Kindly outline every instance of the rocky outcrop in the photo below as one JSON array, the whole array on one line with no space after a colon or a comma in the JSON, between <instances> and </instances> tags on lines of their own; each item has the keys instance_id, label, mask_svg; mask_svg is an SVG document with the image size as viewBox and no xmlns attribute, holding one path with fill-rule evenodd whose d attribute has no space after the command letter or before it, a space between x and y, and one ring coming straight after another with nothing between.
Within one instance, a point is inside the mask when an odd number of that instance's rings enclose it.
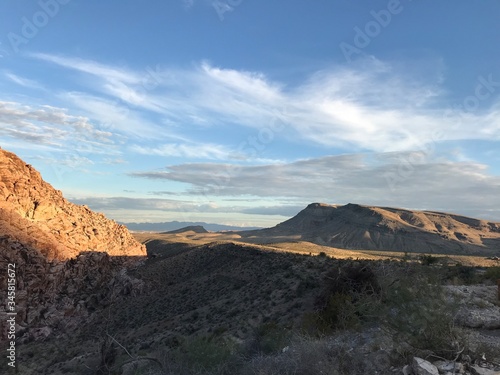
<instances>
[{"instance_id":1,"label":"rocky outcrop","mask_svg":"<svg viewBox=\"0 0 500 375\"><path fill-rule=\"evenodd\" d=\"M459 286L450 285L445 288L453 299L459 303L459 308L455 318L455 323L461 326L469 328L488 330L500 330L500 307L498 304L497 294L498 286L475 285Z\"/></svg>"},{"instance_id":2,"label":"rocky outcrop","mask_svg":"<svg viewBox=\"0 0 500 375\"><path fill-rule=\"evenodd\" d=\"M38 340L57 332L66 332L81 326L95 310L115 301L118 297L141 293L142 282L127 275L127 268L146 257L145 246L136 241L126 228L107 218L102 214L92 212L88 207L75 205L65 199L60 192L44 181L39 173L31 166L26 164L14 154L0 149L0 259L3 265L11 264L14 271L15 289L14 308L18 341ZM6 297L2 297L0 304L0 341L6 338L7 315L11 310ZM0 272L0 286L8 286L8 272Z\"/></svg>"},{"instance_id":3,"label":"rocky outcrop","mask_svg":"<svg viewBox=\"0 0 500 375\"><path fill-rule=\"evenodd\" d=\"M0 235L6 235L21 243L39 250L48 260L57 259L61 260L73 258L83 251L96 251L105 252L112 256L146 256L145 247L136 241L124 226L106 218L103 214L93 212L87 207L73 204L65 199L60 191L56 190L49 184L43 180L40 174L32 166L25 163L14 154L0 149Z\"/></svg>"},{"instance_id":4,"label":"rocky outcrop","mask_svg":"<svg viewBox=\"0 0 500 375\"><path fill-rule=\"evenodd\" d=\"M128 276L123 258L112 257L103 252L82 252L75 258L65 261L54 260L50 261L33 248L28 247L16 241L3 237L0 241L3 261L9 264L15 264L15 275L16 285L14 310L16 314L16 328L18 341L33 340L40 340L51 334L67 333L81 326L97 308L104 308L121 296L136 295L142 292L143 282ZM3 303L0 307L0 324L4 325L7 320L7 313L12 311ZM7 275L4 271L0 276L0 285L7 285ZM0 332L0 341L6 338L6 327L3 326Z\"/></svg>"},{"instance_id":5,"label":"rocky outcrop","mask_svg":"<svg viewBox=\"0 0 500 375\"><path fill-rule=\"evenodd\" d=\"M500 375L499 367L494 365L494 364L483 361L480 363L470 363L470 358L465 355L461 362L440 360L432 362L418 357L414 357L411 366L405 366L402 370L403 375L453 375L457 374L466 375Z\"/></svg>"}]
</instances>

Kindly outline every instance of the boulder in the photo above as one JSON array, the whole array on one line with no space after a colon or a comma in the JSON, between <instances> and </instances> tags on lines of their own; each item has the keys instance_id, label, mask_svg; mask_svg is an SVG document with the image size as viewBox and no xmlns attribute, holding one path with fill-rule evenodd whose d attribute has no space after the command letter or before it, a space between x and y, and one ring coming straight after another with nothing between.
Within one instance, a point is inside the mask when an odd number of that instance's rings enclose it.
<instances>
[{"instance_id":1,"label":"boulder","mask_svg":"<svg viewBox=\"0 0 500 375\"><path fill-rule=\"evenodd\" d=\"M418 357L413 357L412 367L414 374L419 375L439 375L439 371L438 371L437 367L430 362Z\"/></svg>"},{"instance_id":2,"label":"boulder","mask_svg":"<svg viewBox=\"0 0 500 375\"><path fill-rule=\"evenodd\" d=\"M475 375L500 375L500 371L496 371L488 368L481 367L478 365L475 365L471 366L471 373Z\"/></svg>"}]
</instances>

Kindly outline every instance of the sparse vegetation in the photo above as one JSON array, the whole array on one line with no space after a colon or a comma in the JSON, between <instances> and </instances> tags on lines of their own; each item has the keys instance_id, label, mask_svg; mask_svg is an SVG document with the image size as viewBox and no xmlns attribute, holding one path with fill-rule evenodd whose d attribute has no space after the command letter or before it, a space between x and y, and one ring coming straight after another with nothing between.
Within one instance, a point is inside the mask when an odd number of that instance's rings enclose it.
<instances>
[{"instance_id":1,"label":"sparse vegetation","mask_svg":"<svg viewBox=\"0 0 500 375\"><path fill-rule=\"evenodd\" d=\"M484 275L484 278L494 282L496 282L496 280L500 280L500 267L498 266L494 267L491 267L487 269Z\"/></svg>"},{"instance_id":2,"label":"sparse vegetation","mask_svg":"<svg viewBox=\"0 0 500 375\"><path fill-rule=\"evenodd\" d=\"M471 267L460 265L447 266L437 262L416 262L410 257L406 262L394 261L340 260L326 256L312 256L271 251L237 244L221 243L198 247L186 247L169 257L158 256L130 273L151 286L144 293L96 311L92 324L86 326L57 354L50 354L49 349L57 350L50 337L43 350L44 356L36 354L37 343L27 344L24 359L36 358L55 374L75 372L81 364L63 362L87 352L82 361L89 367L107 374L122 374L123 369L136 369L125 374L186 375L247 374L338 374L366 374L378 365L382 370L406 363L411 356L429 352L446 358L452 358L466 343L460 329L455 326L453 318L458 305L443 294L442 284L461 284L494 279L499 269L493 268L481 272ZM95 339L94 332L105 327L123 346Z\"/></svg>"},{"instance_id":3,"label":"sparse vegetation","mask_svg":"<svg viewBox=\"0 0 500 375\"><path fill-rule=\"evenodd\" d=\"M420 255L419 258L422 264L428 266L438 263L440 259L437 257L430 255L426 254L424 255Z\"/></svg>"}]
</instances>

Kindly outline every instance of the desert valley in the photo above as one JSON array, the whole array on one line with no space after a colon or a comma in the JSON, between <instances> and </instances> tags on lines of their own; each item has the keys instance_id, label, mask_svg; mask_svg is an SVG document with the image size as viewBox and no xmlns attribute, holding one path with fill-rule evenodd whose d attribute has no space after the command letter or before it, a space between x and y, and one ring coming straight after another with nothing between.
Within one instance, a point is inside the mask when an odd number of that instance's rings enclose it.
<instances>
[{"instance_id":1,"label":"desert valley","mask_svg":"<svg viewBox=\"0 0 500 375\"><path fill-rule=\"evenodd\" d=\"M496 282L500 277L500 224L451 214L349 204L339 205L312 203L295 216L274 227L261 230L210 232L199 225L169 232L129 232L127 228L84 206L73 205L41 178L39 172L12 153L0 149L0 239L2 303L0 309L2 353L0 363L3 373L36 374L263 374L500 374L500 304Z\"/></svg>"},{"instance_id":2,"label":"desert valley","mask_svg":"<svg viewBox=\"0 0 500 375\"><path fill-rule=\"evenodd\" d=\"M0 2L0 375L500 375L500 1L326 0L203 0L10 1Z\"/></svg>"}]
</instances>

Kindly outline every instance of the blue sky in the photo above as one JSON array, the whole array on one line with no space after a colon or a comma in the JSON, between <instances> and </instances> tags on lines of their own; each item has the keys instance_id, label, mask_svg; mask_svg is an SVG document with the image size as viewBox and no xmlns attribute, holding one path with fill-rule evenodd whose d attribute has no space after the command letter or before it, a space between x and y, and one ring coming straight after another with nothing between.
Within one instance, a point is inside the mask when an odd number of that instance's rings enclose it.
<instances>
[{"instance_id":1,"label":"blue sky","mask_svg":"<svg viewBox=\"0 0 500 375\"><path fill-rule=\"evenodd\" d=\"M0 147L14 152L41 171L43 177L75 203L84 204L122 222L205 221L236 225L271 226L291 216L310 202L353 203L446 211L500 221L500 3L492 1L339 1L185 0L159 1L5 0L0 5Z\"/></svg>"}]
</instances>

